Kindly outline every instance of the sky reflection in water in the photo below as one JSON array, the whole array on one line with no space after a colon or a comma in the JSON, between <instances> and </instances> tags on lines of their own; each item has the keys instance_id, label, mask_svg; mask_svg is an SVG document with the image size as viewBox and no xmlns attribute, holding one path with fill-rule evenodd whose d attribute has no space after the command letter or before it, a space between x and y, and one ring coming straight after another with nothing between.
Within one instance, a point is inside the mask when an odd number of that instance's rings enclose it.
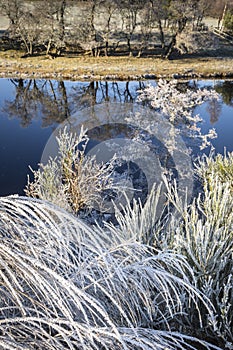
<instances>
[{"instance_id":1,"label":"sky reflection in water","mask_svg":"<svg viewBox=\"0 0 233 350\"><path fill-rule=\"evenodd\" d=\"M6 79L0 79L0 158L1 162L0 169L0 195L23 194L23 189L27 181L27 176L30 172L29 165L35 169L40 161L44 147L49 137L58 124L71 116L74 112L93 105L107 101L114 102L134 102L137 96L137 91L143 88L149 82L97 82L93 83L83 82L64 82L39 80L21 81ZM233 81L207 81L189 81L189 87L214 87L222 96L223 102L213 105L208 102L196 108L195 112L200 114L203 119L201 126L203 133L207 133L210 128L215 128L219 137L212 142L217 153L223 153L225 147L227 151L233 151ZM209 149L204 151L208 153Z\"/></svg>"}]
</instances>

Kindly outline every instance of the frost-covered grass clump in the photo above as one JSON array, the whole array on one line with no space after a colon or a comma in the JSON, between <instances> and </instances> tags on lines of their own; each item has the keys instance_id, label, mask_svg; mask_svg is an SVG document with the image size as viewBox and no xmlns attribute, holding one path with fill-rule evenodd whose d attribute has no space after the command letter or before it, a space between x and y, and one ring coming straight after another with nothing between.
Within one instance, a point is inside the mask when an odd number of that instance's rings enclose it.
<instances>
[{"instance_id":1,"label":"frost-covered grass clump","mask_svg":"<svg viewBox=\"0 0 233 350\"><path fill-rule=\"evenodd\" d=\"M203 157L202 160L197 168L197 172L201 178L205 179L206 182L211 186L214 177L215 181L215 182L219 182L223 184L225 183L229 184L232 190L233 190L233 152L229 152L224 155L218 154L215 157L213 153L209 156Z\"/></svg>"},{"instance_id":2,"label":"frost-covered grass clump","mask_svg":"<svg viewBox=\"0 0 233 350\"><path fill-rule=\"evenodd\" d=\"M25 197L6 197L0 199L1 234L0 239L1 288L0 309L0 344L2 349L149 349L232 349L233 335L232 329L233 267L232 259L233 251L233 202L230 182L219 182L214 171L208 174L208 180L203 176L203 193L189 205L179 198L175 186L168 185L168 200L177 211L168 213L168 218L154 222L158 193L151 192L145 207L135 203L133 207L127 206L123 213L118 212L116 225L108 224L103 228L96 226L90 227L73 215L47 202ZM203 166L204 159L198 167L200 173ZM176 220L178 212L181 220Z\"/></svg>"},{"instance_id":3,"label":"frost-covered grass clump","mask_svg":"<svg viewBox=\"0 0 233 350\"><path fill-rule=\"evenodd\" d=\"M7 197L0 200L1 229L0 246L1 282L0 315L0 341L1 349L44 349L48 350L71 349L192 349L200 347L206 349L218 349L214 345L210 345L205 328L208 322L208 333L212 329L208 318L214 320L215 312L210 301L197 286L198 279L186 256L171 249L163 249L146 245L138 240L137 236L120 229L116 231L114 227L110 225L104 229L96 227L91 228L70 214L45 202L23 197ZM143 221L144 212L138 211L138 222ZM129 227L132 215L128 215L125 220Z\"/></svg>"},{"instance_id":4,"label":"frost-covered grass clump","mask_svg":"<svg viewBox=\"0 0 233 350\"><path fill-rule=\"evenodd\" d=\"M179 224L171 218L168 225L170 229L167 231L166 242L170 248L186 257L194 273L196 284L202 293L206 295L214 306L214 313L211 317L207 314L207 323L211 330L215 329L217 340L223 340L224 349L233 349L233 207L232 184L232 156L230 153L228 157L219 155L207 157L205 156L200 160L196 170L199 175L202 182L203 192L189 204L180 201L178 196L176 190L172 189L168 191L169 198L182 218Z\"/></svg>"}]
</instances>

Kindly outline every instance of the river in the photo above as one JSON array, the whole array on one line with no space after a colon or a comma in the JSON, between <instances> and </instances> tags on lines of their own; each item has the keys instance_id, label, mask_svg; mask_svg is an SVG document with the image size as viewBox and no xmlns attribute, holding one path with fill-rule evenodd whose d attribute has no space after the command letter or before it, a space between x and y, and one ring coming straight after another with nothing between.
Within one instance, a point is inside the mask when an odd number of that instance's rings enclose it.
<instances>
[{"instance_id":1,"label":"river","mask_svg":"<svg viewBox=\"0 0 233 350\"><path fill-rule=\"evenodd\" d=\"M111 113L121 118L122 108L139 108L136 100L139 90L149 83L155 85L156 81L144 82L80 82L44 80L0 79L0 158L1 162L0 181L0 195L23 194L27 179L27 174L31 174L29 166L36 169L42 158L43 152L50 136L57 127L75 115L79 125L84 124L89 128L91 138L93 133L90 129L94 130L94 135L99 134L99 142L119 137L130 139L129 131L125 121L120 123L121 119L117 118L117 123L111 121L111 127L106 127L106 114L111 119ZM215 128L218 135L212 142L217 153L224 153L224 150L233 151L233 81L207 81L191 81L184 83L191 88L202 87L216 90L221 96L221 100L214 103L207 102L196 108L195 112L200 114L204 121L200 125L203 134L211 128ZM192 149L193 157L201 153L193 142L184 146ZM95 108L95 118L98 118L98 122L88 119ZM159 149L164 150L161 139L156 141ZM210 151L210 147L205 150L206 154ZM97 144L93 140L93 145Z\"/></svg>"}]
</instances>

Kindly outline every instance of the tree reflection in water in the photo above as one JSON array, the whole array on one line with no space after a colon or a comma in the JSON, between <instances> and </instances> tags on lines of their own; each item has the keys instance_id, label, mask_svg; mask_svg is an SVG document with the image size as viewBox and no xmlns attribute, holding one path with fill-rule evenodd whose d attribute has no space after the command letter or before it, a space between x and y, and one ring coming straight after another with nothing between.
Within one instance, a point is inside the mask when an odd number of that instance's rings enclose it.
<instances>
[{"instance_id":1,"label":"tree reflection in water","mask_svg":"<svg viewBox=\"0 0 233 350\"><path fill-rule=\"evenodd\" d=\"M71 82L59 80L48 80L42 79L38 80L34 79L9 79L15 88L15 94L13 100L7 100L2 108L5 114L10 118L20 118L22 127L27 127L35 119L42 118L42 127L46 127L51 125L60 123L67 119L75 112L86 107L93 106L98 103L109 102L134 102L137 96L137 91L142 89L148 84L142 81L126 82L109 82L105 81L77 82ZM226 105L233 106L233 81L221 81L214 84L214 88L221 96L223 101ZM219 101L207 101L207 111L210 116L210 120L212 124L217 122L221 113L222 103ZM198 81L192 81L191 84L188 82L181 82L177 85L180 90L184 91L188 88L197 89L198 85Z\"/></svg>"},{"instance_id":2,"label":"tree reflection in water","mask_svg":"<svg viewBox=\"0 0 233 350\"><path fill-rule=\"evenodd\" d=\"M28 172L28 164L34 167L40 160L40 153L47 136L53 130L61 123L70 118L77 113L81 125L82 121L82 113L78 113L89 107L89 125L87 125L91 139L95 139L99 142L115 135L119 132L125 137L129 137L128 132L135 134L135 129L127 130L118 123L115 131L113 126L104 125L100 128L95 128L95 120L91 120L91 116L95 116L94 109L95 105L117 102L122 104L135 102L138 95L138 91L144 88L148 82L137 81L123 82L97 81L85 82L60 81L40 79L41 80L29 79L11 79L6 82L14 89L10 89L14 93L8 95L6 100L2 102L0 114L6 118L3 120L12 119L19 120L24 132L24 137L14 129L14 141L18 144L17 149L12 146L12 154L14 154L14 162L21 176L25 179ZM206 82L190 81L192 82L180 82L178 88L184 91L188 88L195 89L200 85L210 88L214 87L217 92L221 94L223 103L233 107L233 81ZM222 101L208 101L201 113L207 111L206 117L216 126L220 115L222 116ZM11 135L7 135L2 150L7 148L7 155L2 151L2 168L5 163L8 164L7 158L12 157L9 150L13 135L12 124L6 128L1 130L11 130ZM27 156L25 149L31 149L32 155ZM34 132L33 136L30 134L33 130L29 130L32 123ZM20 159L20 165L15 163L18 158ZM6 187L5 181L1 186ZM15 128L18 123L14 123ZM221 142L226 142L225 138ZM25 181L21 179L21 184ZM16 188L14 183L14 193ZM9 174L5 176L9 178ZM33 142L32 147L30 142Z\"/></svg>"},{"instance_id":3,"label":"tree reflection in water","mask_svg":"<svg viewBox=\"0 0 233 350\"><path fill-rule=\"evenodd\" d=\"M30 125L33 119L37 119L42 117L42 127L48 126L54 123L59 123L61 122L70 116L67 93L65 83L62 81L40 80L31 79L27 80L19 79L10 79L15 88L15 94L14 99L10 101L6 101L2 109L6 113L9 118L13 118L18 117L21 121L21 126L26 127Z\"/></svg>"},{"instance_id":4,"label":"tree reflection in water","mask_svg":"<svg viewBox=\"0 0 233 350\"><path fill-rule=\"evenodd\" d=\"M221 94L223 101L226 105L233 106L233 81L222 81L216 84L215 83L215 88L217 92Z\"/></svg>"},{"instance_id":5,"label":"tree reflection in water","mask_svg":"<svg viewBox=\"0 0 233 350\"><path fill-rule=\"evenodd\" d=\"M221 114L222 108L222 101L218 100L211 100L207 102L207 112L209 113L210 119L210 123L213 125L218 121Z\"/></svg>"},{"instance_id":6,"label":"tree reflection in water","mask_svg":"<svg viewBox=\"0 0 233 350\"><path fill-rule=\"evenodd\" d=\"M126 82L122 83L112 82L102 82L94 81L86 83L76 82L68 82L51 80L19 79L10 79L15 88L15 94L13 100L6 100L1 110L10 118L20 118L22 127L28 127L34 119L42 118L42 127L46 127L51 125L60 123L69 118L71 114L83 108L93 106L97 103L101 103L110 101L127 102L134 102L137 94L137 90L144 86L144 82Z\"/></svg>"}]
</instances>

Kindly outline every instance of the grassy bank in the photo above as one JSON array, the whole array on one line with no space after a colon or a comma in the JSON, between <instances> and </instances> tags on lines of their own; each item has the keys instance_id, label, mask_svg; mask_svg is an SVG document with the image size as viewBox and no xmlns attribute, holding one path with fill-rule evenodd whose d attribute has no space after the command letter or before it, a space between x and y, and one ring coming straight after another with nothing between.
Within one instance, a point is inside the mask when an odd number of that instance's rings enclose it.
<instances>
[{"instance_id":1,"label":"grassy bank","mask_svg":"<svg viewBox=\"0 0 233 350\"><path fill-rule=\"evenodd\" d=\"M233 58L215 58L211 57L199 58L183 58L176 60L163 60L158 58L112 57L101 57L97 58L89 57L59 57L54 59L44 56L21 58L19 52L11 51L0 52L0 77L19 77L26 78L30 77L41 78L52 78L78 80L102 80L106 79L113 80L125 80L167 78L173 77L178 78L229 78L233 77Z\"/></svg>"},{"instance_id":2,"label":"grassy bank","mask_svg":"<svg viewBox=\"0 0 233 350\"><path fill-rule=\"evenodd\" d=\"M91 350L104 349L123 350L213 350L232 349L233 300L233 265L232 261L233 245L232 237L233 213L232 181L222 176L222 168L232 171L233 157L231 153L228 158L220 156L216 159L204 158L196 169L203 184L203 195L195 199L189 204L181 199L175 187L168 185L168 200L173 204L177 212L169 211L169 215L163 220L154 221L157 202L158 190L153 189L144 207L128 205L121 215L117 215L117 224L106 224L103 228L88 226L85 222L45 201L22 197L0 197L1 228L0 235L0 262L1 266L0 313L0 349L5 350L72 350L76 349ZM178 212L181 220L177 220Z\"/></svg>"}]
</instances>

